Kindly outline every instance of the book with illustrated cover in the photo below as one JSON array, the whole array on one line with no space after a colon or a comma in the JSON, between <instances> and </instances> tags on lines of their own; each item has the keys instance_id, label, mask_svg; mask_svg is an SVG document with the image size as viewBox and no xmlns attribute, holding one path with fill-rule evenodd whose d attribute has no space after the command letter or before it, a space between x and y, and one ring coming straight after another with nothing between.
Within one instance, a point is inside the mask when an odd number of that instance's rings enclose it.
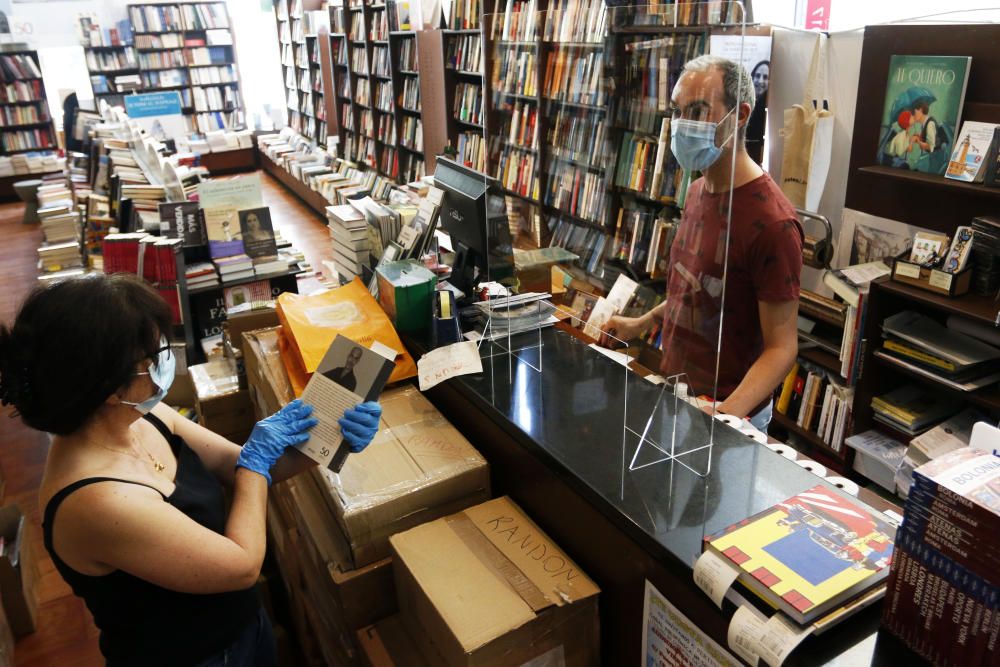
<instances>
[{"instance_id":1,"label":"book with illustrated cover","mask_svg":"<svg viewBox=\"0 0 1000 667\"><path fill-rule=\"evenodd\" d=\"M945 174L955 148L971 62L971 57L955 56L895 55L891 57L876 160L881 165L939 175Z\"/></svg>"},{"instance_id":2,"label":"book with illustrated cover","mask_svg":"<svg viewBox=\"0 0 1000 667\"><path fill-rule=\"evenodd\" d=\"M249 256L256 261L268 261L277 257L277 248L269 208L267 206L238 211L240 232L245 252Z\"/></svg>"},{"instance_id":3,"label":"book with illustrated cover","mask_svg":"<svg viewBox=\"0 0 1000 667\"><path fill-rule=\"evenodd\" d=\"M972 121L965 121L954 147L945 176L950 179L966 182L982 183L985 177L987 161L992 147L994 132L997 127L995 124Z\"/></svg>"},{"instance_id":4,"label":"book with illustrated cover","mask_svg":"<svg viewBox=\"0 0 1000 667\"><path fill-rule=\"evenodd\" d=\"M739 581L758 596L800 624L808 623L819 616L843 605L884 581L888 574L893 554L895 530L882 517L880 513L821 484L805 491L705 539L704 549L711 549L740 567Z\"/></svg>"},{"instance_id":5,"label":"book with illustrated cover","mask_svg":"<svg viewBox=\"0 0 1000 667\"><path fill-rule=\"evenodd\" d=\"M210 256L214 258L227 257L244 253L244 249L237 210L226 208L203 209L204 219L209 248Z\"/></svg>"}]
</instances>

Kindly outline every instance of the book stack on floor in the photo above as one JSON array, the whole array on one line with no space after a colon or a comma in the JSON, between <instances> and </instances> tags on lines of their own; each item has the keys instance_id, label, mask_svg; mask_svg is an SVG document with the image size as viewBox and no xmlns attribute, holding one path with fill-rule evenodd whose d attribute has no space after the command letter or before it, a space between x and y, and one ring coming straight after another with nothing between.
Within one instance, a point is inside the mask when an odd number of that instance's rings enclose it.
<instances>
[{"instance_id":1,"label":"book stack on floor","mask_svg":"<svg viewBox=\"0 0 1000 667\"><path fill-rule=\"evenodd\" d=\"M912 487L905 506L904 519L897 536L897 549L888 583L888 591L882 617L882 626L904 641L911 649L936 665L983 665L995 663L995 649L1000 628L1000 554L991 545L1000 528L1000 459L987 452L964 448L946 454L916 469Z\"/></svg>"},{"instance_id":2,"label":"book stack on floor","mask_svg":"<svg viewBox=\"0 0 1000 667\"><path fill-rule=\"evenodd\" d=\"M1000 349L962 332L964 320L951 318L946 326L924 315L911 311L904 311L885 319L882 325L884 342L876 355L908 370L961 391L971 391L1000 382ZM966 329L975 333L977 329Z\"/></svg>"},{"instance_id":3,"label":"book stack on floor","mask_svg":"<svg viewBox=\"0 0 1000 667\"><path fill-rule=\"evenodd\" d=\"M54 154L46 153L31 153L22 155L8 156L0 156L0 177L41 173L47 173L61 171L64 163L64 159Z\"/></svg>"},{"instance_id":4,"label":"book stack on floor","mask_svg":"<svg viewBox=\"0 0 1000 667\"><path fill-rule=\"evenodd\" d=\"M334 252L334 260L338 274L344 283L362 274L362 265L370 267L369 257L370 253L368 227L364 214L353 206L348 204L328 207L327 212L329 232Z\"/></svg>"},{"instance_id":5,"label":"book stack on floor","mask_svg":"<svg viewBox=\"0 0 1000 667\"><path fill-rule=\"evenodd\" d=\"M942 397L939 392L933 392L911 383L883 395L872 398L871 403L875 420L912 437L923 433L939 422L961 410L961 401L951 397Z\"/></svg>"},{"instance_id":6,"label":"book stack on floor","mask_svg":"<svg viewBox=\"0 0 1000 667\"><path fill-rule=\"evenodd\" d=\"M894 555L894 530L881 513L853 498L849 498L826 484L819 484L704 539L704 550L736 565L739 570L738 582L753 594L801 625L814 625L818 633L883 596Z\"/></svg>"},{"instance_id":7,"label":"book stack on floor","mask_svg":"<svg viewBox=\"0 0 1000 667\"><path fill-rule=\"evenodd\" d=\"M83 273L83 261L79 215L71 207L71 201L60 204L40 209L38 212L45 241L38 249L39 261L38 270L49 279L66 277Z\"/></svg>"},{"instance_id":8,"label":"book stack on floor","mask_svg":"<svg viewBox=\"0 0 1000 667\"><path fill-rule=\"evenodd\" d=\"M801 360L795 363L783 383L775 409L795 422L800 428L817 434L821 440L838 453L841 449L844 438L849 431L852 418L854 389L833 378L831 374L818 367Z\"/></svg>"}]
</instances>

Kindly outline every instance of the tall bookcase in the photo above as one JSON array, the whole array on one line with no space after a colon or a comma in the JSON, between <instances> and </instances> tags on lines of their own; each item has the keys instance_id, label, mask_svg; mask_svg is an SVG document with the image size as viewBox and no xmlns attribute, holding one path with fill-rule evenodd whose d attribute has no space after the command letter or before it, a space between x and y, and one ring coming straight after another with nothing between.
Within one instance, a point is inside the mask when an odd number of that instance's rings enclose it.
<instances>
[{"instance_id":1,"label":"tall bookcase","mask_svg":"<svg viewBox=\"0 0 1000 667\"><path fill-rule=\"evenodd\" d=\"M442 30L444 63L445 101L448 116L447 125L448 142L457 153L457 160L468 167L484 172L487 166L486 152L485 106L482 43L482 31L477 28L454 28Z\"/></svg>"},{"instance_id":2,"label":"tall bookcase","mask_svg":"<svg viewBox=\"0 0 1000 667\"><path fill-rule=\"evenodd\" d=\"M135 45L144 92L179 90L189 130L202 133L214 130L244 127L243 104L230 20L224 2L198 2L194 3L157 3L128 5L128 14L132 25Z\"/></svg>"},{"instance_id":3,"label":"tall bookcase","mask_svg":"<svg viewBox=\"0 0 1000 667\"><path fill-rule=\"evenodd\" d=\"M50 150L58 147L52 118L46 98L37 51L32 50L0 51L0 60L2 64L3 90L0 98L0 155L10 155L42 150Z\"/></svg>"},{"instance_id":4,"label":"tall bookcase","mask_svg":"<svg viewBox=\"0 0 1000 667\"><path fill-rule=\"evenodd\" d=\"M874 159L879 140L890 59L894 55L970 56L972 60L961 121L1000 122L1000 63L995 46L1000 38L1000 27L988 24L972 25L893 25L867 27L865 31L845 207L953 236L957 226L970 224L975 216L994 215L1000 198L1000 190L985 185L959 182L940 176L876 165ZM874 419L871 399L904 385L915 384L937 396L961 399L966 407L976 407L994 420L1000 415L1000 385L996 384L970 392L958 391L931 374L919 373L881 352L882 324L886 318L904 310L915 311L942 323L953 315L992 329L1000 325L1000 305L994 294L982 295L973 290L962 296L946 297L891 280L872 283L861 332L861 371L855 391L853 434L876 428L905 443L912 437Z\"/></svg>"},{"instance_id":5,"label":"tall bookcase","mask_svg":"<svg viewBox=\"0 0 1000 667\"><path fill-rule=\"evenodd\" d=\"M322 11L316 10L305 13L305 49L308 60L308 67L302 70L308 74L299 76L307 76L307 89L301 97L301 113L306 116L304 135L315 140L320 146L326 146L328 133L326 94L324 80L322 49L322 40L326 37L322 28L328 28L328 14Z\"/></svg>"},{"instance_id":6,"label":"tall bookcase","mask_svg":"<svg viewBox=\"0 0 1000 667\"><path fill-rule=\"evenodd\" d=\"M389 38L389 43L397 125L398 149L400 158L399 181L404 182L412 182L426 174L426 159L424 151L424 124L422 116L422 103L420 95L419 54L415 31L409 30L391 30Z\"/></svg>"},{"instance_id":7,"label":"tall bookcase","mask_svg":"<svg viewBox=\"0 0 1000 667\"><path fill-rule=\"evenodd\" d=\"M95 102L103 99L111 106L122 105L124 95L138 89L139 85L136 81L140 72L134 47L131 43L112 45L84 45L85 58Z\"/></svg>"}]
</instances>

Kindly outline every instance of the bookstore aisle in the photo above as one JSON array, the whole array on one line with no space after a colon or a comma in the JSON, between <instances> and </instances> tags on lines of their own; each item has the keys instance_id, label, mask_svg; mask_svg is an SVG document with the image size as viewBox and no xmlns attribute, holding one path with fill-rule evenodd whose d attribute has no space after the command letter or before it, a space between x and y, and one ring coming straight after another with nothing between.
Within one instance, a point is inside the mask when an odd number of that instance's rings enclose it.
<instances>
[{"instance_id":1,"label":"bookstore aisle","mask_svg":"<svg viewBox=\"0 0 1000 667\"><path fill-rule=\"evenodd\" d=\"M37 559L39 569L37 630L16 641L15 653L16 667L47 667L71 664L80 667L101 667L105 663L97 644L98 632L82 600L74 596L68 586L54 568L42 545L38 497L38 489L48 448L48 436L28 428L18 419L10 418L11 407L4 407L0 413L0 465L5 483L4 504L16 504L25 513L33 553ZM37 273L37 249L41 242L41 233L38 226L22 225L23 203L0 204L0 236L4 241L0 257L0 273L4 278L5 289L0 290L0 321L9 322L27 293L34 287ZM297 198L266 174L261 173L264 203L270 207L275 227L296 246L304 249L307 261L317 267L330 258L329 235L323 222ZM300 286L301 291L309 291L318 287L316 280L304 280Z\"/></svg>"}]
</instances>

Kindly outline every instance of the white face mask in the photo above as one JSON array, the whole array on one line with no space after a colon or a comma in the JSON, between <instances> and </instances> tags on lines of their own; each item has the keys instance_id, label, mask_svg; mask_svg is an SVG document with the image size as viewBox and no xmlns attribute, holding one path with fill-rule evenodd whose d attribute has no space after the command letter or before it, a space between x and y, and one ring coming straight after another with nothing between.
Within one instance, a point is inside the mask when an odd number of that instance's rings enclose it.
<instances>
[{"instance_id":1,"label":"white face mask","mask_svg":"<svg viewBox=\"0 0 1000 667\"><path fill-rule=\"evenodd\" d=\"M120 403L134 407L142 415L148 414L166 395L175 377L176 361L165 338L161 338L162 347L155 362L150 362L149 370L135 373L138 375L149 375L155 386L157 388L153 395L141 402L134 402L121 400Z\"/></svg>"}]
</instances>

